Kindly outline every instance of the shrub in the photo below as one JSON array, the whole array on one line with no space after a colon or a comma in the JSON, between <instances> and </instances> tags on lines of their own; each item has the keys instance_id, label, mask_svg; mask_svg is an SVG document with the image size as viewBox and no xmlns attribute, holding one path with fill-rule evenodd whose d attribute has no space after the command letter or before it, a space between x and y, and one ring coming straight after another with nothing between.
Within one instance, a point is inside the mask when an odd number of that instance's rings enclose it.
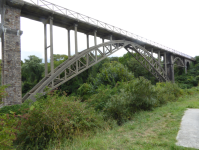
<instances>
[{"instance_id":1,"label":"shrub","mask_svg":"<svg viewBox=\"0 0 199 150\"><path fill-rule=\"evenodd\" d=\"M95 89L96 89L101 85L111 85L113 88L118 81L122 82L122 81L124 82L132 80L134 77L134 75L130 72L129 72L127 68L118 62L112 62L110 63L105 63L100 71L101 72L97 74L96 78L92 80Z\"/></svg>"},{"instance_id":2,"label":"shrub","mask_svg":"<svg viewBox=\"0 0 199 150\"><path fill-rule=\"evenodd\" d=\"M105 119L110 118L116 120L119 125L131 118L133 114L134 113L140 110L148 110L152 109L157 102L156 97L156 92L154 87L151 83L151 82L146 79L142 77L139 79L135 79L128 82L124 82L118 83L118 86L113 88L111 92L110 88L108 93L109 97L106 97L106 102L101 95L108 95L100 92L99 97L101 96L102 97L100 101L100 104L103 100L103 107L100 109L103 109L103 112ZM99 102L97 100L98 105L96 106L99 106Z\"/></svg>"},{"instance_id":3,"label":"shrub","mask_svg":"<svg viewBox=\"0 0 199 150\"><path fill-rule=\"evenodd\" d=\"M137 78L131 81L126 84L125 89L129 95L129 98L131 110L136 111L143 109L141 110L151 110L157 102L156 97L156 93L155 88L151 83L151 82L143 77L139 77L141 78Z\"/></svg>"},{"instance_id":4,"label":"shrub","mask_svg":"<svg viewBox=\"0 0 199 150\"><path fill-rule=\"evenodd\" d=\"M6 93L5 89L10 86L8 85L2 85L4 86L0 86L0 104L4 103L2 102L2 98L3 98L7 96L7 91Z\"/></svg>"},{"instance_id":5,"label":"shrub","mask_svg":"<svg viewBox=\"0 0 199 150\"><path fill-rule=\"evenodd\" d=\"M182 90L179 88L177 84L169 82L163 82L165 83L161 82L163 83L157 83L156 85L157 99L159 103L158 105L166 104L167 102L176 101L180 95L181 96L183 94Z\"/></svg>"},{"instance_id":6,"label":"shrub","mask_svg":"<svg viewBox=\"0 0 199 150\"><path fill-rule=\"evenodd\" d=\"M3 150L9 150L13 148L13 141L16 140L17 134L18 132L19 134L20 126L21 122L20 122L18 117L14 114L16 113L11 113L13 114L4 114L0 116L0 149Z\"/></svg>"},{"instance_id":7,"label":"shrub","mask_svg":"<svg viewBox=\"0 0 199 150\"><path fill-rule=\"evenodd\" d=\"M12 114L12 112L15 112L16 115L27 113L28 111L30 101L26 101L22 104L15 105L9 106L5 106L0 109L0 115L7 114Z\"/></svg>"},{"instance_id":8,"label":"shrub","mask_svg":"<svg viewBox=\"0 0 199 150\"><path fill-rule=\"evenodd\" d=\"M120 125L129 119L130 119L132 114L131 113L130 107L130 103L128 99L129 99L129 94L124 91L124 89L121 89L119 94L116 94L111 97L108 101L104 107L104 109L103 111L105 119L110 118L116 120L118 125Z\"/></svg>"},{"instance_id":9,"label":"shrub","mask_svg":"<svg viewBox=\"0 0 199 150\"><path fill-rule=\"evenodd\" d=\"M96 91L96 94L92 95L90 99L87 100L88 107L95 107L93 108L97 111L103 111L104 108L106 104L111 97L112 96L116 94L118 94L119 90L117 86L116 86L113 88L110 87L110 85L106 86L105 85L101 85L101 87L100 85Z\"/></svg>"},{"instance_id":10,"label":"shrub","mask_svg":"<svg viewBox=\"0 0 199 150\"><path fill-rule=\"evenodd\" d=\"M21 149L27 148L29 147L39 149L44 149L50 140L60 140L64 138L68 139L72 139L74 135L78 135L88 130L94 130L97 128L101 128L104 126L104 122L102 116L95 113L94 109L90 108L85 109L85 104L78 101L70 100L64 97L59 98L47 96L46 104L42 102L42 107L39 106L39 102L31 107L29 113L25 114L21 128L21 132L18 134L17 139L15 144L19 144L18 148Z\"/></svg>"},{"instance_id":11,"label":"shrub","mask_svg":"<svg viewBox=\"0 0 199 150\"><path fill-rule=\"evenodd\" d=\"M90 94L94 94L94 90L92 85L87 83L82 84L79 88L78 87L77 93L82 99L83 101L87 99L92 95Z\"/></svg>"}]
</instances>

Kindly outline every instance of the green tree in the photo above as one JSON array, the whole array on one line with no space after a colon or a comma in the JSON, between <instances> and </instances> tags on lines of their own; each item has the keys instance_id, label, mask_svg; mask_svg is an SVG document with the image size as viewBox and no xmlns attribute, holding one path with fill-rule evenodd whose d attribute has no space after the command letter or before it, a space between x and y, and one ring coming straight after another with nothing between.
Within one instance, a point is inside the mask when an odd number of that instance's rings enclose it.
<instances>
[{"instance_id":1,"label":"green tree","mask_svg":"<svg viewBox=\"0 0 199 150\"><path fill-rule=\"evenodd\" d=\"M134 76L137 78L141 76L142 76L151 81L153 85L154 84L157 82L157 79L146 69L129 53L127 53L122 56L124 57L119 57L119 62L123 64L123 65L127 67L130 72L134 73Z\"/></svg>"},{"instance_id":2,"label":"green tree","mask_svg":"<svg viewBox=\"0 0 199 150\"><path fill-rule=\"evenodd\" d=\"M120 63L115 61L108 63L103 64L102 68L100 69L100 73L98 73L96 77L91 79L92 82L94 86L94 88L99 88L97 87L103 84L104 85L111 85L113 87L119 81L129 81L134 78L134 75L130 72L127 69L127 68Z\"/></svg>"},{"instance_id":3,"label":"green tree","mask_svg":"<svg viewBox=\"0 0 199 150\"><path fill-rule=\"evenodd\" d=\"M42 59L38 58L37 56L31 55L30 54L29 59L25 59L25 61L22 66L22 93L25 94L27 92L42 79L44 71L44 65L42 63Z\"/></svg>"}]
</instances>

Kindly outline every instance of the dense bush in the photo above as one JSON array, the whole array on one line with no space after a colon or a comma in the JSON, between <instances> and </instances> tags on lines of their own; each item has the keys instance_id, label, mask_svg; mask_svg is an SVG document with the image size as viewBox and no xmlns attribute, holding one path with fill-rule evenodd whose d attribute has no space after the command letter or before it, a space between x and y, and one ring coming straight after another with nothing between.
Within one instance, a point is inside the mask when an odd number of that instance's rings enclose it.
<instances>
[{"instance_id":1,"label":"dense bush","mask_svg":"<svg viewBox=\"0 0 199 150\"><path fill-rule=\"evenodd\" d=\"M103 120L102 116L98 115L92 108L85 108L86 104L78 101L70 100L68 98L64 97L59 98L55 97L51 97L49 96L46 101L46 103L42 103L43 107L40 107L39 101L35 106L34 103L30 109L29 113L27 113L22 121L21 130L17 137L16 144L19 144L18 149L22 149L30 147L31 148L42 149L46 147L50 140L60 140L64 138L68 139L72 139L73 135L78 135L86 131L90 130L94 130L97 128L102 128L105 124Z\"/></svg>"},{"instance_id":2,"label":"dense bush","mask_svg":"<svg viewBox=\"0 0 199 150\"><path fill-rule=\"evenodd\" d=\"M111 85L113 88L118 81L122 81L125 82L133 79L134 77L134 75L130 72L129 72L127 68L120 63L118 62L110 62L112 63L107 63L103 64L102 69L101 68L100 73L97 74L96 78L93 79L92 82L94 86L95 90L96 89L101 85Z\"/></svg>"},{"instance_id":3,"label":"dense bush","mask_svg":"<svg viewBox=\"0 0 199 150\"><path fill-rule=\"evenodd\" d=\"M19 134L20 126L21 122L20 122L18 117L14 114L16 113L12 113L10 114L4 114L0 116L0 149L3 150L8 150L12 149L13 145L13 141L16 140L17 136L18 132Z\"/></svg>"},{"instance_id":4,"label":"dense bush","mask_svg":"<svg viewBox=\"0 0 199 150\"><path fill-rule=\"evenodd\" d=\"M114 95L119 93L119 89L118 86L116 86L112 88L111 89L110 85L106 86L105 85L101 85L101 87L100 85L96 91L96 94L92 95L91 98L90 97L87 101L88 107L93 107L96 111L101 112L104 108L109 99Z\"/></svg>"},{"instance_id":5,"label":"dense bush","mask_svg":"<svg viewBox=\"0 0 199 150\"><path fill-rule=\"evenodd\" d=\"M199 56L197 56L195 57L196 61L191 63L188 67L187 73L186 75L183 67L183 69L178 67L175 67L175 82L179 84L180 88L187 89L185 88L190 88L198 86L199 80Z\"/></svg>"},{"instance_id":6,"label":"dense bush","mask_svg":"<svg viewBox=\"0 0 199 150\"><path fill-rule=\"evenodd\" d=\"M0 86L0 104L4 103L2 101L2 97L3 99L6 95L7 97L7 93L5 89L10 86L8 85L2 85L4 86Z\"/></svg>"},{"instance_id":7,"label":"dense bush","mask_svg":"<svg viewBox=\"0 0 199 150\"><path fill-rule=\"evenodd\" d=\"M180 89L178 85L174 83L168 82L163 82L165 83L161 82L163 83L157 83L156 85L157 99L159 103L158 106L166 103L170 101L171 103L171 101L175 101L177 100L179 96L183 95L183 93L182 89Z\"/></svg>"},{"instance_id":8,"label":"dense bush","mask_svg":"<svg viewBox=\"0 0 199 150\"><path fill-rule=\"evenodd\" d=\"M0 109L0 115L7 114L12 114L12 112L15 112L16 115L23 114L29 112L27 110L29 107L29 101L26 101L26 102L20 105L21 104L9 106L4 106L4 107Z\"/></svg>"},{"instance_id":9,"label":"dense bush","mask_svg":"<svg viewBox=\"0 0 199 150\"><path fill-rule=\"evenodd\" d=\"M83 101L87 99L92 95L90 94L94 94L94 89L92 85L87 83L82 84L79 88L78 87L77 94L82 98L82 102Z\"/></svg>"},{"instance_id":10,"label":"dense bush","mask_svg":"<svg viewBox=\"0 0 199 150\"><path fill-rule=\"evenodd\" d=\"M114 93L108 100L104 106L103 112L106 119L107 118L112 118L116 120L117 120L118 124L122 124L124 122L128 119L130 119L133 114L134 113L140 110L151 110L157 102L156 97L156 92L154 87L149 80L142 78L132 80L128 82L124 83L126 82L120 83L118 90L120 88L119 92Z\"/></svg>"},{"instance_id":11,"label":"dense bush","mask_svg":"<svg viewBox=\"0 0 199 150\"><path fill-rule=\"evenodd\" d=\"M121 89L119 94L116 94L112 96L111 97L104 106L103 112L105 120L106 119L112 119L116 120L118 125L120 125L124 122L131 118L132 114L132 111L130 107L129 95L128 93L123 90L125 89Z\"/></svg>"},{"instance_id":12,"label":"dense bush","mask_svg":"<svg viewBox=\"0 0 199 150\"><path fill-rule=\"evenodd\" d=\"M142 77L138 78L137 78L131 81L127 84L126 83L125 89L129 94L130 99L129 99L132 109L136 111L141 109L145 110L149 110L153 108L153 107L157 101L156 98L156 93L155 88L151 83L150 81Z\"/></svg>"}]
</instances>

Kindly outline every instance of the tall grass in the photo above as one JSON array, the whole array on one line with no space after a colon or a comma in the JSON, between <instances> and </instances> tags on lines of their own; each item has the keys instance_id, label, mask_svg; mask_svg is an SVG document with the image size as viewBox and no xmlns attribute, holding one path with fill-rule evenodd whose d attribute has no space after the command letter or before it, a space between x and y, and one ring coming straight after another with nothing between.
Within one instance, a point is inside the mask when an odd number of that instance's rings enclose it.
<instances>
[{"instance_id":1,"label":"tall grass","mask_svg":"<svg viewBox=\"0 0 199 150\"><path fill-rule=\"evenodd\" d=\"M28 101L20 106L18 105L10 107L5 107L0 110L0 118L1 122L0 133L0 142L5 144L0 144L0 149L13 149L11 148L20 149L43 149L47 148L49 144L55 142L60 146L64 139L68 143L72 143L78 137L87 137L92 136L100 131L113 129L117 124L122 125L129 120L131 120L135 117L137 113L144 111L151 111L158 107L166 104L169 102L174 102L178 100L180 96L193 94L199 91L199 88L195 88L188 90L181 90L176 84L166 83L159 83L155 86L151 84L151 82L141 77L142 78L131 80L127 82L118 82L114 87L102 85L97 88L94 94L90 94L82 100L82 96L92 90L93 90L91 85L85 86L90 90L79 89L80 93L85 93L78 96L71 96L67 97L64 95L60 96L56 91L49 93L46 97L42 97L35 102Z\"/></svg>"}]
</instances>

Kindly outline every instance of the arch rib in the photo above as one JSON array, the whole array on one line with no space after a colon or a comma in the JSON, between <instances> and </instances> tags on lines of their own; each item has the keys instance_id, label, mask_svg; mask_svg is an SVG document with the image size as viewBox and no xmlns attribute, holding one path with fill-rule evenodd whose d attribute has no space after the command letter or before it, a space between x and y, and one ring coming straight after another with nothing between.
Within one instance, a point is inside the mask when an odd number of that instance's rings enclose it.
<instances>
[{"instance_id":1,"label":"arch rib","mask_svg":"<svg viewBox=\"0 0 199 150\"><path fill-rule=\"evenodd\" d=\"M155 77L160 81L169 81L169 79L165 71L162 67L160 63L154 58L152 54L151 54L143 47L137 44L130 44L133 42L129 42L129 45L128 45L124 48L139 62Z\"/></svg>"},{"instance_id":2,"label":"arch rib","mask_svg":"<svg viewBox=\"0 0 199 150\"><path fill-rule=\"evenodd\" d=\"M43 93L44 95L44 91L43 91L46 86L52 89L52 90L71 79L92 66L101 61L110 55L123 48L126 46L126 41L122 40L117 40L119 41L112 41L100 44L89 48L83 51L78 53L79 54L72 57L71 57L57 67L55 69L53 75L49 74L45 77L36 85L24 96L22 100L23 102L27 99L29 98L33 100L35 100L34 95L36 95L36 93ZM98 54L97 61L95 58L95 50L97 50ZM102 47L103 48L104 46L104 54L100 49L98 49ZM112 51L110 51L110 47L112 44ZM52 81L54 81L54 86L52 85ZM62 76L59 79L58 76ZM64 77L63 75L64 72Z\"/></svg>"},{"instance_id":3,"label":"arch rib","mask_svg":"<svg viewBox=\"0 0 199 150\"><path fill-rule=\"evenodd\" d=\"M150 67L144 67L147 69L158 79L161 81L167 81L168 79L164 71L157 61L147 50L140 46L132 42L127 41L123 40L114 40L91 47L83 51L78 53L78 55L73 56L68 59L57 67L55 69L53 74L50 73L45 77L23 97L22 101L24 102L25 100L29 98L35 101L34 97L37 93L41 93L45 94L44 90L46 86L47 87L51 88L52 90L56 88L89 68L99 62L121 49L124 48L129 52L132 54L131 50L133 50L142 57L138 58L133 55L141 64L149 64ZM95 57L95 49L98 52L97 59ZM54 81L54 85L53 86L52 81ZM102 51L99 49L102 48Z\"/></svg>"},{"instance_id":4,"label":"arch rib","mask_svg":"<svg viewBox=\"0 0 199 150\"><path fill-rule=\"evenodd\" d=\"M175 64L175 62L178 62L182 65L177 64L178 66L185 67L185 65L183 61L180 57L175 57L174 61L173 59L173 64Z\"/></svg>"}]
</instances>

